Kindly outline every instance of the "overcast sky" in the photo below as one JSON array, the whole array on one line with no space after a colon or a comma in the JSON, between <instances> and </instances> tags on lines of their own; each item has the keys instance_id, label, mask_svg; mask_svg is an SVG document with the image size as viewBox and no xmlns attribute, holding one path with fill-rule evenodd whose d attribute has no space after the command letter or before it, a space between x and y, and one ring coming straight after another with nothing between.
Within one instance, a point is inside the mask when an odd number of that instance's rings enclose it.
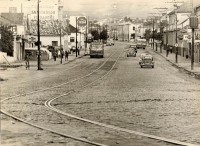
<instances>
[{"instance_id":1,"label":"overcast sky","mask_svg":"<svg viewBox=\"0 0 200 146\"><path fill-rule=\"evenodd\" d=\"M175 0L109 0L111 1L107 0L63 0L65 10L74 11L90 11L98 15L112 15L115 13L122 13L132 17L145 17L150 15L152 15L148 13L156 13L159 11L155 9L153 8L162 8L166 7L171 9L173 8L173 4L171 3L165 3L167 2L171 2ZM183 0L185 2L189 2L192 0ZM195 1L200 1L198 0L193 0L195 4ZM182 0L177 0L177 1L181 1Z\"/></svg>"},{"instance_id":2,"label":"overcast sky","mask_svg":"<svg viewBox=\"0 0 200 146\"><path fill-rule=\"evenodd\" d=\"M119 16L119 17L123 16L127 16L133 18L135 17L144 18L153 14L149 14L151 13L156 13L160 12L154 8L167 8L171 11L173 8L173 4L167 2L180 1L178 2L183 1L187 3L192 2L192 0L62 0L62 1L64 5L64 10L69 11L74 11L87 12L86 15L92 15L92 16L97 18L101 16L101 18L108 16L109 17L114 17ZM3 9L2 3L3 4L8 6L11 0L0 0L0 9ZM15 2L20 5L21 1L28 1L26 0L13 0L11 1ZM194 4L199 3L200 5L200 0L193 0ZM43 1L53 1L51 0L40 0ZM35 0L30 0L33 1Z\"/></svg>"}]
</instances>

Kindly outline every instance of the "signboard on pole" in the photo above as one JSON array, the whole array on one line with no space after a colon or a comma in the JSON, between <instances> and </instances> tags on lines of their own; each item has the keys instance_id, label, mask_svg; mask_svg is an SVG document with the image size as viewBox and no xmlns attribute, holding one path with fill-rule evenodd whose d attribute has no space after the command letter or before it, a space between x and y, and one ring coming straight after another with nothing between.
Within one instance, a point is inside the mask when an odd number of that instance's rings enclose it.
<instances>
[{"instance_id":1,"label":"signboard on pole","mask_svg":"<svg viewBox=\"0 0 200 146\"><path fill-rule=\"evenodd\" d=\"M77 20L78 26L83 27L85 27L87 24L87 19L84 17L79 17Z\"/></svg>"}]
</instances>

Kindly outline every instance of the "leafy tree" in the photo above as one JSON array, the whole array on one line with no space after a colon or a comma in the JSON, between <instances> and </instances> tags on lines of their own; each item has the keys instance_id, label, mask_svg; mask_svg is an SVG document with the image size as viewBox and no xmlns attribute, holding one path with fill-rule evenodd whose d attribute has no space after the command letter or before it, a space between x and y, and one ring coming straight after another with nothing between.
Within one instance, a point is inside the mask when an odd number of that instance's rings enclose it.
<instances>
[{"instance_id":1,"label":"leafy tree","mask_svg":"<svg viewBox=\"0 0 200 146\"><path fill-rule=\"evenodd\" d=\"M104 30L100 33L100 39L105 40L107 40L108 36L107 32L108 31Z\"/></svg>"},{"instance_id":2,"label":"leafy tree","mask_svg":"<svg viewBox=\"0 0 200 146\"><path fill-rule=\"evenodd\" d=\"M100 36L97 30L92 30L91 33L93 37L94 40L99 40Z\"/></svg>"},{"instance_id":3,"label":"leafy tree","mask_svg":"<svg viewBox=\"0 0 200 146\"><path fill-rule=\"evenodd\" d=\"M152 39L152 33L150 29L146 29L144 35L145 38L148 42L151 37Z\"/></svg>"},{"instance_id":4,"label":"leafy tree","mask_svg":"<svg viewBox=\"0 0 200 146\"><path fill-rule=\"evenodd\" d=\"M0 51L5 52L9 55L12 56L13 54L13 41L14 37L13 39L13 34L7 26L0 26L0 32L1 36L0 43Z\"/></svg>"}]
</instances>

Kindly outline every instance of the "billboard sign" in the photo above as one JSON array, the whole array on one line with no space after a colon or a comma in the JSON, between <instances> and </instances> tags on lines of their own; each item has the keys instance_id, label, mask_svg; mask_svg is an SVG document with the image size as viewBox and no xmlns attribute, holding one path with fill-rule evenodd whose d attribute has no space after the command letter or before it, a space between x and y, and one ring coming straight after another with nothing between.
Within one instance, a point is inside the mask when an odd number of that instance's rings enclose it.
<instances>
[{"instance_id":1,"label":"billboard sign","mask_svg":"<svg viewBox=\"0 0 200 146\"><path fill-rule=\"evenodd\" d=\"M78 26L83 27L87 25L87 19L84 17L79 17L77 20Z\"/></svg>"}]
</instances>

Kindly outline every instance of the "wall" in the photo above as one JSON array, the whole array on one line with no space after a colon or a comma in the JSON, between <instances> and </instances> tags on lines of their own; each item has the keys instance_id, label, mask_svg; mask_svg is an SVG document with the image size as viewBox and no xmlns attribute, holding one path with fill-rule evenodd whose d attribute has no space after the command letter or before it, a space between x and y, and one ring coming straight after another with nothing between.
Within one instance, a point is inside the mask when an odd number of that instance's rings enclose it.
<instances>
[{"instance_id":1,"label":"wall","mask_svg":"<svg viewBox=\"0 0 200 146\"><path fill-rule=\"evenodd\" d=\"M60 36L41 36L40 39L43 47L44 46L49 46L47 45L51 46L52 45L52 41L57 41L58 42L58 46L60 46ZM62 46L64 43L64 38L62 35L61 39L62 43L61 41Z\"/></svg>"},{"instance_id":2,"label":"wall","mask_svg":"<svg viewBox=\"0 0 200 146\"><path fill-rule=\"evenodd\" d=\"M16 58L8 56L7 57L7 53L1 52L0 53L0 64L7 64L12 63L16 61Z\"/></svg>"},{"instance_id":3,"label":"wall","mask_svg":"<svg viewBox=\"0 0 200 146\"><path fill-rule=\"evenodd\" d=\"M58 46L60 46L60 40L60 36L41 36L40 39L42 43L42 46L49 46L47 45L51 46L52 45L52 41L58 41ZM81 34L81 38L80 37L80 33L78 33L77 36L77 41L80 42L80 38L81 40L81 46L84 46L84 34ZM67 36L68 44L68 45L73 44L75 45L75 41L74 43L70 43L70 37L74 37L76 41L76 33L71 33L71 34ZM61 40L62 42L61 44L64 45L64 41L66 40L65 38L67 37L62 36Z\"/></svg>"}]
</instances>

